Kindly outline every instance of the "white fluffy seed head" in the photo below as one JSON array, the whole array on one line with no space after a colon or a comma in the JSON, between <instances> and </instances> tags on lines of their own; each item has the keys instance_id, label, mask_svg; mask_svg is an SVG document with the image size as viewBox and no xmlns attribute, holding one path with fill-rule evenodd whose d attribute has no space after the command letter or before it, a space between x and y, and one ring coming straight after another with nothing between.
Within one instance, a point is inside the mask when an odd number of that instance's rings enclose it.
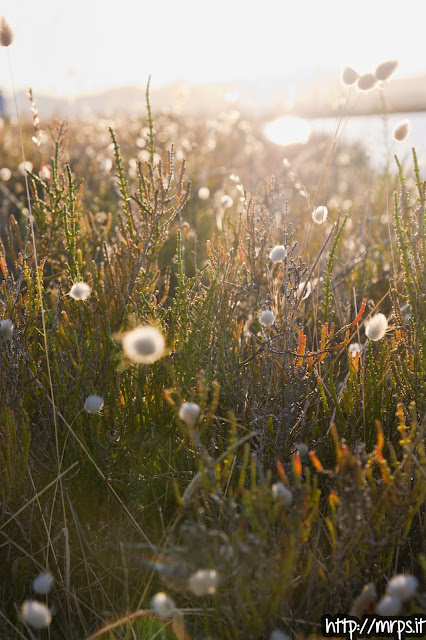
<instances>
[{"instance_id":1,"label":"white fluffy seed head","mask_svg":"<svg viewBox=\"0 0 426 640\"><path fill-rule=\"evenodd\" d=\"M32 172L33 168L33 166L32 162L28 161L22 161L18 166L18 170L21 175L25 176L28 172Z\"/></svg>"},{"instance_id":2,"label":"white fluffy seed head","mask_svg":"<svg viewBox=\"0 0 426 640\"><path fill-rule=\"evenodd\" d=\"M418 582L416 578L412 575L398 574L392 578L389 582L387 589L387 594L393 597L398 598L402 603L411 598L416 594L418 586Z\"/></svg>"},{"instance_id":3,"label":"white fluffy seed head","mask_svg":"<svg viewBox=\"0 0 426 640\"><path fill-rule=\"evenodd\" d=\"M14 325L10 319L4 319L0 321L0 342L4 342L10 340L12 337L14 329Z\"/></svg>"},{"instance_id":4,"label":"white fluffy seed head","mask_svg":"<svg viewBox=\"0 0 426 640\"><path fill-rule=\"evenodd\" d=\"M0 179L4 181L8 181L11 177L12 173L10 169L7 167L3 167L5 168L0 169Z\"/></svg>"},{"instance_id":5,"label":"white fluffy seed head","mask_svg":"<svg viewBox=\"0 0 426 640\"><path fill-rule=\"evenodd\" d=\"M98 413L104 405L104 399L100 396L94 395L92 396L88 396L85 401L84 405L84 409L87 413L92 414Z\"/></svg>"},{"instance_id":6,"label":"white fluffy seed head","mask_svg":"<svg viewBox=\"0 0 426 640\"><path fill-rule=\"evenodd\" d=\"M355 354L360 352L360 347L359 343L355 342L353 343L351 343L348 347L348 352L354 359L355 357L357 355Z\"/></svg>"},{"instance_id":7,"label":"white fluffy seed head","mask_svg":"<svg viewBox=\"0 0 426 640\"><path fill-rule=\"evenodd\" d=\"M221 197L220 204L225 208L229 208L233 206L233 201L232 197L226 194Z\"/></svg>"},{"instance_id":8,"label":"white fluffy seed head","mask_svg":"<svg viewBox=\"0 0 426 640\"><path fill-rule=\"evenodd\" d=\"M77 282L72 286L70 292L67 294L71 297L76 300L86 300L89 296L91 292L91 288L87 283L81 282Z\"/></svg>"},{"instance_id":9,"label":"white fluffy seed head","mask_svg":"<svg viewBox=\"0 0 426 640\"><path fill-rule=\"evenodd\" d=\"M14 40L14 31L11 25L5 16L0 16L0 45L4 47L10 46Z\"/></svg>"},{"instance_id":10,"label":"white fluffy seed head","mask_svg":"<svg viewBox=\"0 0 426 640\"><path fill-rule=\"evenodd\" d=\"M394 596L386 595L379 600L376 610L378 615L384 616L399 615L401 608L401 601Z\"/></svg>"},{"instance_id":11,"label":"white fluffy seed head","mask_svg":"<svg viewBox=\"0 0 426 640\"><path fill-rule=\"evenodd\" d=\"M188 582L188 588L194 595L198 596L211 595L215 593L219 582L219 575L216 570L203 570L201 569L191 575Z\"/></svg>"},{"instance_id":12,"label":"white fluffy seed head","mask_svg":"<svg viewBox=\"0 0 426 640\"><path fill-rule=\"evenodd\" d=\"M146 326L140 326L124 334L122 341L123 348L128 358L135 363L150 364L160 359L165 354L165 339L161 332L155 327L148 325Z\"/></svg>"},{"instance_id":13,"label":"white fluffy seed head","mask_svg":"<svg viewBox=\"0 0 426 640\"><path fill-rule=\"evenodd\" d=\"M300 456L303 457L307 456L309 450L307 445L306 444L301 442L296 444L296 448Z\"/></svg>"},{"instance_id":14,"label":"white fluffy seed head","mask_svg":"<svg viewBox=\"0 0 426 640\"><path fill-rule=\"evenodd\" d=\"M21 607L21 618L30 626L35 629L42 629L48 627L52 620L52 615L50 609L43 603L33 600L25 600Z\"/></svg>"},{"instance_id":15,"label":"white fluffy seed head","mask_svg":"<svg viewBox=\"0 0 426 640\"><path fill-rule=\"evenodd\" d=\"M403 120L396 126L393 132L393 136L396 141L400 141L401 142L405 140L408 136L410 132L411 128L410 122L407 120Z\"/></svg>"},{"instance_id":16,"label":"white fluffy seed head","mask_svg":"<svg viewBox=\"0 0 426 640\"><path fill-rule=\"evenodd\" d=\"M40 177L44 180L47 181L49 180L51 176L51 172L48 166L46 165L42 165L42 166L39 173Z\"/></svg>"},{"instance_id":17,"label":"white fluffy seed head","mask_svg":"<svg viewBox=\"0 0 426 640\"><path fill-rule=\"evenodd\" d=\"M358 80L359 76L358 72L351 67L345 67L343 71L341 76L341 80L342 84L346 86L350 86L354 84Z\"/></svg>"},{"instance_id":18,"label":"white fluffy seed head","mask_svg":"<svg viewBox=\"0 0 426 640\"><path fill-rule=\"evenodd\" d=\"M193 426L196 422L200 413L200 408L198 404L190 402L185 402L180 406L179 413L179 418L189 426Z\"/></svg>"},{"instance_id":19,"label":"white fluffy seed head","mask_svg":"<svg viewBox=\"0 0 426 640\"><path fill-rule=\"evenodd\" d=\"M49 593L53 586L54 582L54 578L50 572L45 572L40 574L33 580L32 587L35 592L41 595L45 595Z\"/></svg>"},{"instance_id":20,"label":"white fluffy seed head","mask_svg":"<svg viewBox=\"0 0 426 640\"><path fill-rule=\"evenodd\" d=\"M319 206L315 208L312 214L313 221L318 224L322 224L326 219L328 215L328 210L326 206Z\"/></svg>"},{"instance_id":21,"label":"white fluffy seed head","mask_svg":"<svg viewBox=\"0 0 426 640\"><path fill-rule=\"evenodd\" d=\"M367 91L375 87L377 83L377 80L375 75L371 73L367 73L362 75L358 78L357 83L358 88L362 91Z\"/></svg>"},{"instance_id":22,"label":"white fluffy seed head","mask_svg":"<svg viewBox=\"0 0 426 640\"><path fill-rule=\"evenodd\" d=\"M286 507L292 504L293 497L292 493L282 482L278 482L272 486L272 493L275 499L277 499L282 505Z\"/></svg>"},{"instance_id":23,"label":"white fluffy seed head","mask_svg":"<svg viewBox=\"0 0 426 640\"><path fill-rule=\"evenodd\" d=\"M388 323L386 318L384 314L378 313L366 322L366 326L365 331L367 337L373 341L377 341L381 340L384 336L388 327Z\"/></svg>"},{"instance_id":24,"label":"white fluffy seed head","mask_svg":"<svg viewBox=\"0 0 426 640\"><path fill-rule=\"evenodd\" d=\"M265 310L260 314L259 319L260 324L265 327L270 327L274 324L275 320L275 314L270 310Z\"/></svg>"},{"instance_id":25,"label":"white fluffy seed head","mask_svg":"<svg viewBox=\"0 0 426 640\"><path fill-rule=\"evenodd\" d=\"M274 630L269 637L269 640L291 640L290 636L280 630Z\"/></svg>"},{"instance_id":26,"label":"white fluffy seed head","mask_svg":"<svg viewBox=\"0 0 426 640\"><path fill-rule=\"evenodd\" d=\"M176 609L175 602L166 593L162 592L158 592L152 599L152 607L157 616L164 618L171 618L175 615Z\"/></svg>"},{"instance_id":27,"label":"white fluffy seed head","mask_svg":"<svg viewBox=\"0 0 426 640\"><path fill-rule=\"evenodd\" d=\"M269 255L270 260L275 264L282 262L285 258L287 254L285 247L282 245L276 245L271 251Z\"/></svg>"},{"instance_id":28,"label":"white fluffy seed head","mask_svg":"<svg viewBox=\"0 0 426 640\"><path fill-rule=\"evenodd\" d=\"M387 80L395 71L399 65L399 61L395 59L396 60L389 60L382 63L378 65L376 69L375 74L376 79L383 82Z\"/></svg>"},{"instance_id":29,"label":"white fluffy seed head","mask_svg":"<svg viewBox=\"0 0 426 640\"><path fill-rule=\"evenodd\" d=\"M297 295L299 299L301 295L304 290L303 297L300 299L304 300L306 299L310 296L312 289L312 287L310 281L306 282L307 281L302 281L299 285ZM306 284L306 288L305 287Z\"/></svg>"},{"instance_id":30,"label":"white fluffy seed head","mask_svg":"<svg viewBox=\"0 0 426 640\"><path fill-rule=\"evenodd\" d=\"M198 196L200 200L207 200L210 196L210 190L206 187L201 187L198 192Z\"/></svg>"}]
</instances>

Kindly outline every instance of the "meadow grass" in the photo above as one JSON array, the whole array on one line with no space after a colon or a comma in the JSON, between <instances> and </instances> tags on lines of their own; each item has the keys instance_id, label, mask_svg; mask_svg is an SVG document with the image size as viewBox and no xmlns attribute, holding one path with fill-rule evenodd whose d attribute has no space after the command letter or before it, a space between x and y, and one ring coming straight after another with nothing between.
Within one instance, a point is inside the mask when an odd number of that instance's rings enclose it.
<instances>
[{"instance_id":1,"label":"meadow grass","mask_svg":"<svg viewBox=\"0 0 426 640\"><path fill-rule=\"evenodd\" d=\"M321 614L355 611L361 616L384 595L393 575L411 573L424 586L426 465L425 442L425 189L414 149L410 163L395 159L396 171L373 171L362 147L319 136L285 151L264 140L259 123L230 110L209 121L172 114L151 114L147 117L54 124L44 131L35 123L24 125L24 157L28 161L31 209L26 201L13 121L4 121L0 133L0 161L3 171L0 235L0 481L1 635L6 638L269 638L274 629L298 636L319 635ZM38 632L22 622L19 609L25 600L38 598L51 608L52 623ZM55 583L48 595L36 596L31 584L40 572L51 571ZM153 595L164 590L173 601L170 618L159 619ZM425 611L425 598L420 589L403 604L403 614ZM370 582L377 588L367 604L358 596Z\"/></svg>"}]
</instances>

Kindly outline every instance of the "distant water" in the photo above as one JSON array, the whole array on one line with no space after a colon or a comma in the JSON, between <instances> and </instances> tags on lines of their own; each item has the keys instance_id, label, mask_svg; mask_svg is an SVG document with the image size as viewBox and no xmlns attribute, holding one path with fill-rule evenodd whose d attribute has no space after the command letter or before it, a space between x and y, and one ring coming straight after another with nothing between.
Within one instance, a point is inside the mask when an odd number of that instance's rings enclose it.
<instances>
[{"instance_id":1,"label":"distant water","mask_svg":"<svg viewBox=\"0 0 426 640\"><path fill-rule=\"evenodd\" d=\"M420 166L423 171L422 176L426 178L426 112L418 112L414 113L403 113L386 115L351 116L347 122L343 121L339 130L339 136L343 127L342 141L360 141L369 153L373 167L381 168L386 164L391 146L393 141L390 166L394 166L393 155L397 154L402 162L408 161L411 155L411 147L415 146ZM264 131L267 137L275 142L284 146L295 141L286 139L286 133L291 123L291 118L284 118L268 124ZM303 121L311 128L311 132L320 131L334 134L338 124L338 118L323 118L321 119L311 119ZM411 132L404 142L395 142L392 135L394 128L404 119L409 119L411 126ZM294 118L295 129L301 128ZM301 136L300 142L304 141Z\"/></svg>"},{"instance_id":2,"label":"distant water","mask_svg":"<svg viewBox=\"0 0 426 640\"><path fill-rule=\"evenodd\" d=\"M373 166L382 167L387 162L389 151L393 141L391 157L396 153L402 162L411 156L411 147L415 147L421 167L426 170L426 112L418 112L414 113L405 113L384 115L358 116L351 116L344 128L342 140L360 140L369 153ZM394 141L392 134L394 129L404 119L410 120L411 132L405 141L401 142ZM321 119L310 122L313 130L328 131L332 133L336 130L337 119Z\"/></svg>"}]
</instances>

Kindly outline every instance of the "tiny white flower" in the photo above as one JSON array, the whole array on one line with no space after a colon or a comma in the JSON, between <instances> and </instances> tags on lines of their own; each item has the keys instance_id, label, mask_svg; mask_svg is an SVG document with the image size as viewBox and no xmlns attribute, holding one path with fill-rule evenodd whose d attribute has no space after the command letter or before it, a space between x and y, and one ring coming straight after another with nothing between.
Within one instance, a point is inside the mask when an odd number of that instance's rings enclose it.
<instances>
[{"instance_id":1,"label":"tiny white flower","mask_svg":"<svg viewBox=\"0 0 426 640\"><path fill-rule=\"evenodd\" d=\"M124 351L129 359L136 363L150 364L158 360L164 355L165 349L165 339L161 332L154 326L146 325L148 326L140 326L124 334L122 341Z\"/></svg>"},{"instance_id":2,"label":"tiny white flower","mask_svg":"<svg viewBox=\"0 0 426 640\"><path fill-rule=\"evenodd\" d=\"M401 608L401 601L394 596L386 595L379 600L376 610L378 615L384 616L399 615Z\"/></svg>"},{"instance_id":3,"label":"tiny white flower","mask_svg":"<svg viewBox=\"0 0 426 640\"><path fill-rule=\"evenodd\" d=\"M287 634L279 630L274 630L269 637L269 640L291 640L290 636Z\"/></svg>"},{"instance_id":4,"label":"tiny white flower","mask_svg":"<svg viewBox=\"0 0 426 640\"><path fill-rule=\"evenodd\" d=\"M260 314L259 319L260 324L266 327L270 327L274 324L275 320L275 314L270 310L265 310Z\"/></svg>"},{"instance_id":5,"label":"tiny white flower","mask_svg":"<svg viewBox=\"0 0 426 640\"><path fill-rule=\"evenodd\" d=\"M282 262L285 258L287 254L285 247L282 245L276 245L271 251L269 255L270 260L275 264Z\"/></svg>"},{"instance_id":6,"label":"tiny white flower","mask_svg":"<svg viewBox=\"0 0 426 640\"><path fill-rule=\"evenodd\" d=\"M82 282L79 282L74 284L68 294L71 297L76 300L86 300L89 296L91 292L90 286L86 283Z\"/></svg>"},{"instance_id":7,"label":"tiny white flower","mask_svg":"<svg viewBox=\"0 0 426 640\"><path fill-rule=\"evenodd\" d=\"M312 213L312 217L314 222L318 224L322 224L326 219L328 215L328 210L326 206L318 206Z\"/></svg>"},{"instance_id":8,"label":"tiny white flower","mask_svg":"<svg viewBox=\"0 0 426 640\"><path fill-rule=\"evenodd\" d=\"M27 624L35 629L42 629L48 627L52 620L52 615L50 609L43 603L33 600L25 600L21 607L21 617Z\"/></svg>"},{"instance_id":9,"label":"tiny white flower","mask_svg":"<svg viewBox=\"0 0 426 640\"><path fill-rule=\"evenodd\" d=\"M53 587L54 581L53 575L49 571L44 573L40 573L34 580L32 584L32 587L35 592L42 595L45 595L49 593Z\"/></svg>"},{"instance_id":10,"label":"tiny white flower","mask_svg":"<svg viewBox=\"0 0 426 640\"><path fill-rule=\"evenodd\" d=\"M367 91L375 87L377 83L377 80L375 75L371 73L367 73L367 74L362 75L358 78L357 83L358 88L362 91Z\"/></svg>"},{"instance_id":11,"label":"tiny white flower","mask_svg":"<svg viewBox=\"0 0 426 640\"><path fill-rule=\"evenodd\" d=\"M166 593L162 592L158 592L152 599L152 607L157 616L164 618L171 618L175 615L176 609L175 602Z\"/></svg>"},{"instance_id":12,"label":"tiny white flower","mask_svg":"<svg viewBox=\"0 0 426 640\"><path fill-rule=\"evenodd\" d=\"M225 208L229 208L233 206L233 201L232 197L226 194L221 197L220 204Z\"/></svg>"},{"instance_id":13,"label":"tiny white flower","mask_svg":"<svg viewBox=\"0 0 426 640\"><path fill-rule=\"evenodd\" d=\"M0 342L7 341L11 339L13 334L14 329L14 325L10 319L4 319L0 321Z\"/></svg>"},{"instance_id":14,"label":"tiny white flower","mask_svg":"<svg viewBox=\"0 0 426 640\"><path fill-rule=\"evenodd\" d=\"M188 588L194 595L199 596L210 595L214 594L219 583L219 575L216 570L199 570L190 576L188 583Z\"/></svg>"},{"instance_id":15,"label":"tiny white flower","mask_svg":"<svg viewBox=\"0 0 426 640\"><path fill-rule=\"evenodd\" d=\"M87 413L92 414L98 413L102 408L104 404L104 398L96 395L92 396L88 396L85 401L84 405L84 409Z\"/></svg>"},{"instance_id":16,"label":"tiny white flower","mask_svg":"<svg viewBox=\"0 0 426 640\"><path fill-rule=\"evenodd\" d=\"M180 406L179 413L179 418L189 426L193 426L197 420L200 413L200 408L198 404L190 402L185 402Z\"/></svg>"},{"instance_id":17,"label":"tiny white flower","mask_svg":"<svg viewBox=\"0 0 426 640\"><path fill-rule=\"evenodd\" d=\"M411 128L410 122L407 120L403 120L396 126L393 132L393 136L396 141L400 141L401 142L405 140L408 136L410 132Z\"/></svg>"},{"instance_id":18,"label":"tiny white flower","mask_svg":"<svg viewBox=\"0 0 426 640\"><path fill-rule=\"evenodd\" d=\"M377 341L381 340L384 336L388 327L388 323L385 314L379 313L366 322L366 326L365 331L367 337L373 341Z\"/></svg>"},{"instance_id":19,"label":"tiny white flower","mask_svg":"<svg viewBox=\"0 0 426 640\"><path fill-rule=\"evenodd\" d=\"M351 67L345 67L343 71L341 76L341 80L342 84L346 86L350 86L354 84L358 80L359 76L358 72L356 71Z\"/></svg>"},{"instance_id":20,"label":"tiny white flower","mask_svg":"<svg viewBox=\"0 0 426 640\"><path fill-rule=\"evenodd\" d=\"M0 179L4 181L8 181L11 177L12 173L10 169L6 167L5 167L0 170Z\"/></svg>"},{"instance_id":21,"label":"tiny white flower","mask_svg":"<svg viewBox=\"0 0 426 640\"><path fill-rule=\"evenodd\" d=\"M292 504L293 497L292 493L282 482L278 482L272 486L272 494L282 505L286 507Z\"/></svg>"},{"instance_id":22,"label":"tiny white flower","mask_svg":"<svg viewBox=\"0 0 426 640\"><path fill-rule=\"evenodd\" d=\"M356 357L356 353L360 353L360 347L359 343L355 342L353 343L351 343L348 347L348 353L354 358Z\"/></svg>"},{"instance_id":23,"label":"tiny white flower","mask_svg":"<svg viewBox=\"0 0 426 640\"><path fill-rule=\"evenodd\" d=\"M206 187L201 187L198 192L198 196L200 200L207 200L210 196L210 190Z\"/></svg>"},{"instance_id":24,"label":"tiny white flower","mask_svg":"<svg viewBox=\"0 0 426 640\"><path fill-rule=\"evenodd\" d=\"M386 81L395 71L399 64L399 60L388 60L378 65L376 69L375 74L377 80L382 81Z\"/></svg>"},{"instance_id":25,"label":"tiny white flower","mask_svg":"<svg viewBox=\"0 0 426 640\"><path fill-rule=\"evenodd\" d=\"M397 598L402 602L410 599L416 594L418 586L418 582L416 578L412 575L398 574L392 578L389 582L387 590L388 595Z\"/></svg>"}]
</instances>

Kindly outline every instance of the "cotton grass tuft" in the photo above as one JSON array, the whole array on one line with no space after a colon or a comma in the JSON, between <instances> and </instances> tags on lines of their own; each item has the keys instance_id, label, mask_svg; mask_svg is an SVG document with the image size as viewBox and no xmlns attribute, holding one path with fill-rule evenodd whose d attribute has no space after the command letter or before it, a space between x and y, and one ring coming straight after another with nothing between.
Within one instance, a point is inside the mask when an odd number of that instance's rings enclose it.
<instances>
[{"instance_id":1,"label":"cotton grass tuft","mask_svg":"<svg viewBox=\"0 0 426 640\"><path fill-rule=\"evenodd\" d=\"M278 482L272 486L272 493L275 499L279 501L283 506L287 507L292 504L293 497L292 493L282 482Z\"/></svg>"},{"instance_id":2,"label":"cotton grass tuft","mask_svg":"<svg viewBox=\"0 0 426 640\"><path fill-rule=\"evenodd\" d=\"M409 121L407 120L403 120L396 126L393 132L393 136L395 140L401 142L405 140L408 136L411 130L411 126Z\"/></svg>"},{"instance_id":3,"label":"cotton grass tuft","mask_svg":"<svg viewBox=\"0 0 426 640\"><path fill-rule=\"evenodd\" d=\"M33 628L38 630L46 628L51 624L52 616L50 609L43 603L33 600L27 600L23 602L21 609L21 617L23 621Z\"/></svg>"},{"instance_id":4,"label":"cotton grass tuft","mask_svg":"<svg viewBox=\"0 0 426 640\"><path fill-rule=\"evenodd\" d=\"M183 402L179 410L179 416L182 421L189 426L193 426L196 422L200 413L200 408L198 404L190 402Z\"/></svg>"},{"instance_id":5,"label":"cotton grass tuft","mask_svg":"<svg viewBox=\"0 0 426 640\"><path fill-rule=\"evenodd\" d=\"M275 320L275 314L270 310L265 310L260 314L259 319L260 324L265 327L270 327L274 324Z\"/></svg>"},{"instance_id":6,"label":"cotton grass tuft","mask_svg":"<svg viewBox=\"0 0 426 640\"><path fill-rule=\"evenodd\" d=\"M369 320L366 323L365 333L368 338L373 341L377 341L381 340L384 336L388 327L388 323L386 318L384 314L378 313Z\"/></svg>"},{"instance_id":7,"label":"cotton grass tuft","mask_svg":"<svg viewBox=\"0 0 426 640\"><path fill-rule=\"evenodd\" d=\"M280 630L274 630L269 637L269 640L291 640L290 636Z\"/></svg>"},{"instance_id":8,"label":"cotton grass tuft","mask_svg":"<svg viewBox=\"0 0 426 640\"><path fill-rule=\"evenodd\" d=\"M0 45L4 47L8 47L13 43L14 39L14 31L11 25L5 16L0 16Z\"/></svg>"},{"instance_id":9,"label":"cotton grass tuft","mask_svg":"<svg viewBox=\"0 0 426 640\"><path fill-rule=\"evenodd\" d=\"M54 584L54 580L53 575L49 572L40 573L34 580L31 586L35 592L41 595L47 595L51 590Z\"/></svg>"},{"instance_id":10,"label":"cotton grass tuft","mask_svg":"<svg viewBox=\"0 0 426 640\"><path fill-rule=\"evenodd\" d=\"M395 71L399 65L399 61L395 59L396 60L389 60L382 63L378 65L376 69L375 74L376 79L383 82L387 80Z\"/></svg>"},{"instance_id":11,"label":"cotton grass tuft","mask_svg":"<svg viewBox=\"0 0 426 640\"><path fill-rule=\"evenodd\" d=\"M362 75L358 78L357 85L360 90L364 92L369 90L375 87L377 83L377 80L375 75L371 73L367 73L367 74Z\"/></svg>"},{"instance_id":12,"label":"cotton grass tuft","mask_svg":"<svg viewBox=\"0 0 426 640\"><path fill-rule=\"evenodd\" d=\"M287 254L285 247L282 245L276 245L271 251L269 255L270 260L275 264L282 262L285 258Z\"/></svg>"},{"instance_id":13,"label":"cotton grass tuft","mask_svg":"<svg viewBox=\"0 0 426 640\"><path fill-rule=\"evenodd\" d=\"M351 343L348 347L348 353L354 358L356 357L356 353L360 353L360 347L359 343L355 342L353 343Z\"/></svg>"},{"instance_id":14,"label":"cotton grass tuft","mask_svg":"<svg viewBox=\"0 0 426 640\"><path fill-rule=\"evenodd\" d=\"M401 601L397 598L393 596L389 595L384 595L380 600L377 605L377 614L381 616L387 616L398 615L401 610Z\"/></svg>"},{"instance_id":15,"label":"cotton grass tuft","mask_svg":"<svg viewBox=\"0 0 426 640\"><path fill-rule=\"evenodd\" d=\"M158 592L152 599L152 607L157 616L164 618L169 619L173 617L176 611L176 607L175 603L172 598L163 592Z\"/></svg>"},{"instance_id":16,"label":"cotton grass tuft","mask_svg":"<svg viewBox=\"0 0 426 640\"><path fill-rule=\"evenodd\" d=\"M341 81L343 85L348 86L352 86L358 80L359 76L358 72L354 69L351 67L345 67L342 73L341 77Z\"/></svg>"},{"instance_id":17,"label":"cotton grass tuft","mask_svg":"<svg viewBox=\"0 0 426 640\"><path fill-rule=\"evenodd\" d=\"M315 208L312 214L313 221L318 224L320 224L324 223L327 218L328 214L328 210L326 206L319 206Z\"/></svg>"},{"instance_id":18,"label":"cotton grass tuft","mask_svg":"<svg viewBox=\"0 0 426 640\"><path fill-rule=\"evenodd\" d=\"M0 321L0 342L4 342L9 341L12 337L14 329L14 325L10 319L4 319Z\"/></svg>"},{"instance_id":19,"label":"cotton grass tuft","mask_svg":"<svg viewBox=\"0 0 426 640\"><path fill-rule=\"evenodd\" d=\"M33 166L32 162L27 160L28 161L22 161L18 166L18 170L21 175L24 176L33 170Z\"/></svg>"},{"instance_id":20,"label":"cotton grass tuft","mask_svg":"<svg viewBox=\"0 0 426 640\"><path fill-rule=\"evenodd\" d=\"M418 587L418 580L412 575L398 574L390 580L387 588L387 592L389 596L397 598L402 602L410 599L416 594Z\"/></svg>"},{"instance_id":21,"label":"cotton grass tuft","mask_svg":"<svg viewBox=\"0 0 426 640\"><path fill-rule=\"evenodd\" d=\"M163 335L157 328L150 325L140 326L124 334L122 341L123 348L126 355L132 362L143 364L152 364L161 358L165 352L165 340Z\"/></svg>"},{"instance_id":22,"label":"cotton grass tuft","mask_svg":"<svg viewBox=\"0 0 426 640\"><path fill-rule=\"evenodd\" d=\"M308 446L304 443L301 442L296 444L296 448L300 456L300 457L304 457L308 455L308 450L309 452Z\"/></svg>"},{"instance_id":23,"label":"cotton grass tuft","mask_svg":"<svg viewBox=\"0 0 426 640\"><path fill-rule=\"evenodd\" d=\"M306 299L310 296L312 289L312 287L310 281L306 282L307 281L302 281L299 285L297 295L298 298L303 297L300 299L304 300ZM302 297L302 294L303 290L304 292Z\"/></svg>"},{"instance_id":24,"label":"cotton grass tuft","mask_svg":"<svg viewBox=\"0 0 426 640\"><path fill-rule=\"evenodd\" d=\"M234 202L232 197L226 194L221 197L220 204L225 208L229 208L233 206L233 202Z\"/></svg>"},{"instance_id":25,"label":"cotton grass tuft","mask_svg":"<svg viewBox=\"0 0 426 640\"><path fill-rule=\"evenodd\" d=\"M188 583L188 588L194 595L199 596L210 595L214 594L219 583L219 576L216 570L199 570L190 576Z\"/></svg>"},{"instance_id":26,"label":"cotton grass tuft","mask_svg":"<svg viewBox=\"0 0 426 640\"><path fill-rule=\"evenodd\" d=\"M198 192L198 198L201 200L207 200L210 196L210 190L206 187L201 187Z\"/></svg>"},{"instance_id":27,"label":"cotton grass tuft","mask_svg":"<svg viewBox=\"0 0 426 640\"><path fill-rule=\"evenodd\" d=\"M91 292L91 287L87 283L83 282L76 282L71 288L68 294L71 297L76 300L86 300L89 296Z\"/></svg>"},{"instance_id":28,"label":"cotton grass tuft","mask_svg":"<svg viewBox=\"0 0 426 640\"><path fill-rule=\"evenodd\" d=\"M87 413L92 414L98 413L104 405L104 398L100 396L94 395L92 396L88 396L85 401L84 405L84 409Z\"/></svg>"}]
</instances>

